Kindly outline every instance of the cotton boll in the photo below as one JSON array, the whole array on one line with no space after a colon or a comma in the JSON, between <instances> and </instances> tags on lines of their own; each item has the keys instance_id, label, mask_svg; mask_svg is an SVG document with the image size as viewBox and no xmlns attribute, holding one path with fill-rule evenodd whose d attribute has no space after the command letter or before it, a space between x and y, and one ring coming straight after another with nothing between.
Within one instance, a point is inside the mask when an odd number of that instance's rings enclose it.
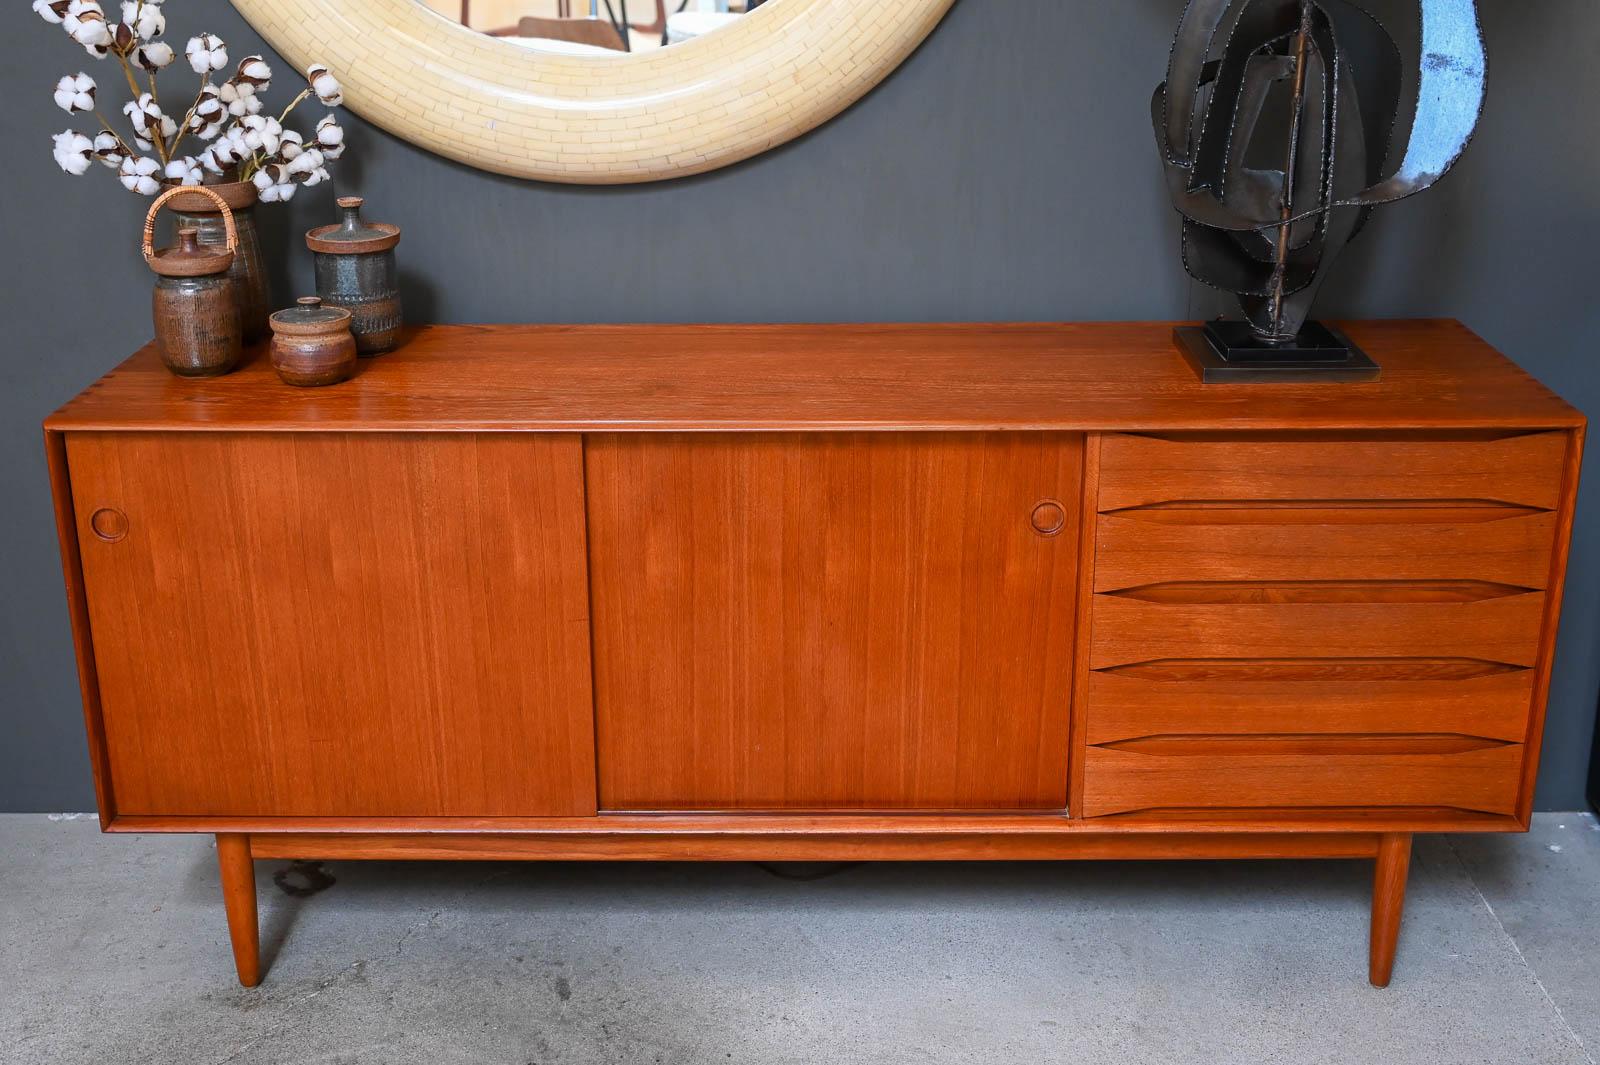
<instances>
[{"instance_id":1,"label":"cotton boll","mask_svg":"<svg viewBox=\"0 0 1600 1065\"><path fill-rule=\"evenodd\" d=\"M68 129L53 136L53 153L55 160L62 170L74 176L79 176L87 171L92 160L93 144L87 137L76 131Z\"/></svg>"},{"instance_id":2,"label":"cotton boll","mask_svg":"<svg viewBox=\"0 0 1600 1065\"><path fill-rule=\"evenodd\" d=\"M253 151L261 151L264 147L262 126L265 120L258 116L249 116L241 121L241 127L244 131L244 142L247 148Z\"/></svg>"},{"instance_id":3,"label":"cotton boll","mask_svg":"<svg viewBox=\"0 0 1600 1065\"><path fill-rule=\"evenodd\" d=\"M77 39L84 37L97 38L103 35L105 40L109 41L110 33L103 10L97 0L71 0L62 14L61 23L67 33Z\"/></svg>"},{"instance_id":4,"label":"cotton boll","mask_svg":"<svg viewBox=\"0 0 1600 1065\"><path fill-rule=\"evenodd\" d=\"M33 0L32 9L48 22L60 25L63 21L63 17L72 0Z\"/></svg>"},{"instance_id":5,"label":"cotton boll","mask_svg":"<svg viewBox=\"0 0 1600 1065\"><path fill-rule=\"evenodd\" d=\"M171 133L166 131L168 126L175 132L175 123L165 116L151 94L147 92L140 95L138 99L125 104L122 110L127 117L142 150L149 150L151 142L160 137L170 137Z\"/></svg>"},{"instance_id":6,"label":"cotton boll","mask_svg":"<svg viewBox=\"0 0 1600 1065\"><path fill-rule=\"evenodd\" d=\"M260 169L254 176L253 182L257 188L261 202L283 202L292 198L297 187L286 167L278 164L270 164Z\"/></svg>"},{"instance_id":7,"label":"cotton boll","mask_svg":"<svg viewBox=\"0 0 1600 1065\"><path fill-rule=\"evenodd\" d=\"M103 164L113 169L119 168L122 162L126 157L121 142L111 130L101 130L93 140L93 149L95 157Z\"/></svg>"},{"instance_id":8,"label":"cotton boll","mask_svg":"<svg viewBox=\"0 0 1600 1065\"><path fill-rule=\"evenodd\" d=\"M128 118L133 130L133 138L136 146L143 150L150 150L153 146L150 139L147 135L148 129L143 114L136 101L130 101L123 106L123 112Z\"/></svg>"},{"instance_id":9,"label":"cotton boll","mask_svg":"<svg viewBox=\"0 0 1600 1065\"><path fill-rule=\"evenodd\" d=\"M219 99L226 107L229 114L235 117L242 117L259 114L263 105L251 87L247 92L246 86L231 80L219 86Z\"/></svg>"},{"instance_id":10,"label":"cotton boll","mask_svg":"<svg viewBox=\"0 0 1600 1065\"><path fill-rule=\"evenodd\" d=\"M183 157L169 162L164 171L165 177L182 185L189 186L200 185L203 178L201 166L198 160L192 157Z\"/></svg>"},{"instance_id":11,"label":"cotton boll","mask_svg":"<svg viewBox=\"0 0 1600 1065\"><path fill-rule=\"evenodd\" d=\"M130 28L140 40L148 41L164 32L165 28L165 18L158 3L147 0L122 0L121 9L122 23Z\"/></svg>"},{"instance_id":12,"label":"cotton boll","mask_svg":"<svg viewBox=\"0 0 1600 1065\"><path fill-rule=\"evenodd\" d=\"M215 175L222 175L228 164L219 161L216 155L215 144L200 154L197 159L204 169Z\"/></svg>"},{"instance_id":13,"label":"cotton boll","mask_svg":"<svg viewBox=\"0 0 1600 1065\"><path fill-rule=\"evenodd\" d=\"M92 111L95 107L96 84L92 78L83 72L76 75L68 75L61 78L57 83L54 94L55 104L70 113Z\"/></svg>"},{"instance_id":14,"label":"cotton boll","mask_svg":"<svg viewBox=\"0 0 1600 1065\"><path fill-rule=\"evenodd\" d=\"M323 155L318 149L313 148L302 152L287 163L287 172L298 180L304 182L309 175L322 168L324 160Z\"/></svg>"},{"instance_id":15,"label":"cotton boll","mask_svg":"<svg viewBox=\"0 0 1600 1065\"><path fill-rule=\"evenodd\" d=\"M216 136L226 115L226 108L222 105L217 88L208 84L202 87L188 117L187 131L208 140Z\"/></svg>"},{"instance_id":16,"label":"cotton boll","mask_svg":"<svg viewBox=\"0 0 1600 1065\"><path fill-rule=\"evenodd\" d=\"M237 124L226 128L210 146L209 151L219 166L225 168L239 165L254 155L254 151L246 145L243 131Z\"/></svg>"},{"instance_id":17,"label":"cotton boll","mask_svg":"<svg viewBox=\"0 0 1600 1065\"><path fill-rule=\"evenodd\" d=\"M269 156L275 155L279 150L283 129L277 119L269 116L254 115L243 118L240 124L244 132L244 144L253 151L259 151Z\"/></svg>"},{"instance_id":18,"label":"cotton boll","mask_svg":"<svg viewBox=\"0 0 1600 1065\"><path fill-rule=\"evenodd\" d=\"M264 92L269 88L272 75L270 67L260 54L248 56L240 62L233 81L237 83L241 95L252 95L258 92Z\"/></svg>"},{"instance_id":19,"label":"cotton boll","mask_svg":"<svg viewBox=\"0 0 1600 1065\"><path fill-rule=\"evenodd\" d=\"M325 65L319 63L311 66L307 72L308 83L321 102L330 107L340 106L343 102L341 86Z\"/></svg>"},{"instance_id":20,"label":"cotton boll","mask_svg":"<svg viewBox=\"0 0 1600 1065\"><path fill-rule=\"evenodd\" d=\"M152 196L160 190L160 184L156 176L160 171L160 164L154 159L147 157L130 158L123 161L119 171L121 183L131 191L139 195Z\"/></svg>"},{"instance_id":21,"label":"cotton boll","mask_svg":"<svg viewBox=\"0 0 1600 1065\"><path fill-rule=\"evenodd\" d=\"M175 54L171 46L164 41L152 41L142 45L134 52L134 61L146 71L153 73L165 68L173 62Z\"/></svg>"},{"instance_id":22,"label":"cotton boll","mask_svg":"<svg viewBox=\"0 0 1600 1065\"><path fill-rule=\"evenodd\" d=\"M62 24L67 33L91 54L102 58L109 50L113 39L102 10L96 0L71 0L62 17Z\"/></svg>"},{"instance_id":23,"label":"cotton boll","mask_svg":"<svg viewBox=\"0 0 1600 1065\"><path fill-rule=\"evenodd\" d=\"M223 69L228 65L229 59L224 42L214 35L207 33L191 38L186 45L185 54L195 72L203 76Z\"/></svg>"},{"instance_id":24,"label":"cotton boll","mask_svg":"<svg viewBox=\"0 0 1600 1065\"><path fill-rule=\"evenodd\" d=\"M344 150L344 132L332 115L327 115L316 126L316 141L326 159L335 160L341 156Z\"/></svg>"},{"instance_id":25,"label":"cotton boll","mask_svg":"<svg viewBox=\"0 0 1600 1065\"><path fill-rule=\"evenodd\" d=\"M244 131L236 124L228 129L218 141L219 146L225 141L229 151L235 160L242 161L253 153L245 142Z\"/></svg>"}]
</instances>

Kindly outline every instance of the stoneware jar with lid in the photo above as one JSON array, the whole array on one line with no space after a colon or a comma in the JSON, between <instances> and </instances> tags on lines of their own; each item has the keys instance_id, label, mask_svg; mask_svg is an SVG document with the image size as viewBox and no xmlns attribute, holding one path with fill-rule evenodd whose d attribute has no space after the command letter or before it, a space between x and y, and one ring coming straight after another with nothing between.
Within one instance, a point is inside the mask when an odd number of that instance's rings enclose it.
<instances>
[{"instance_id":1,"label":"stoneware jar with lid","mask_svg":"<svg viewBox=\"0 0 1600 1065\"><path fill-rule=\"evenodd\" d=\"M156 251L152 249L157 213L181 190L173 189L156 199L146 217L142 246L145 260L157 276L152 304L155 338L163 362L172 373L186 377L204 377L225 374L237 365L242 355L241 323L232 280L228 274L236 258L237 242L231 212L224 207L222 214L226 241L221 247L203 243L196 227L179 227L176 245Z\"/></svg>"},{"instance_id":2,"label":"stoneware jar with lid","mask_svg":"<svg viewBox=\"0 0 1600 1065\"><path fill-rule=\"evenodd\" d=\"M351 328L361 357L369 357L393 350L399 343L402 315L395 251L401 235L398 225L368 222L361 217L362 197L341 197L337 202L344 216L339 224L315 228L306 234L307 246L314 252L317 293L327 305L347 308L352 314Z\"/></svg>"},{"instance_id":3,"label":"stoneware jar with lid","mask_svg":"<svg viewBox=\"0 0 1600 1065\"><path fill-rule=\"evenodd\" d=\"M349 378L356 367L357 350L350 328L352 313L345 308L324 306L320 297L301 297L295 307L276 312L269 318L272 331L271 362L282 380L291 385L308 387L336 384Z\"/></svg>"}]
</instances>

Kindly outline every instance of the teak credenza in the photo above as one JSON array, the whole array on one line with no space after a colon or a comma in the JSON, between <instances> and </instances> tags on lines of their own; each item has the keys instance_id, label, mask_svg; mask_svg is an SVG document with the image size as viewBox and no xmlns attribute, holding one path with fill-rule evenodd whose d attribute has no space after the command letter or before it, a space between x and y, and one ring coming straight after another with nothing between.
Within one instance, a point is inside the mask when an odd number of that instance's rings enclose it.
<instances>
[{"instance_id":1,"label":"teak credenza","mask_svg":"<svg viewBox=\"0 0 1600 1065\"><path fill-rule=\"evenodd\" d=\"M260 980L252 859L983 859L1344 857L1376 859L1369 977L1382 986L1392 970L1413 832L1524 831L1529 819L1584 429L1581 415L1455 322L1348 324L1347 331L1384 369L1377 383L1201 386L1172 343L1171 324L425 328L342 386L308 391L281 386L259 354L237 374L198 383L170 377L147 347L48 419L46 435L102 825L109 832L214 832L240 981Z\"/></svg>"}]
</instances>

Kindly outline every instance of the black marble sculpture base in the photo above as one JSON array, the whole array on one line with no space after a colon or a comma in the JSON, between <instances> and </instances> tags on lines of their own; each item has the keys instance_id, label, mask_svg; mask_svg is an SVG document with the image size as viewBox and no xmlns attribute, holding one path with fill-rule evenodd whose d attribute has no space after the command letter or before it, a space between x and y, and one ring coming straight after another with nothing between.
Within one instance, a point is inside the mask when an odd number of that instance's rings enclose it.
<instances>
[{"instance_id":1,"label":"black marble sculpture base","mask_svg":"<svg viewBox=\"0 0 1600 1065\"><path fill-rule=\"evenodd\" d=\"M1336 329L1319 322L1308 322L1293 341L1274 345L1259 339L1245 322L1213 321L1202 327L1178 327L1173 333L1181 352L1204 383L1281 383L1370 381L1379 378L1380 367Z\"/></svg>"}]
</instances>

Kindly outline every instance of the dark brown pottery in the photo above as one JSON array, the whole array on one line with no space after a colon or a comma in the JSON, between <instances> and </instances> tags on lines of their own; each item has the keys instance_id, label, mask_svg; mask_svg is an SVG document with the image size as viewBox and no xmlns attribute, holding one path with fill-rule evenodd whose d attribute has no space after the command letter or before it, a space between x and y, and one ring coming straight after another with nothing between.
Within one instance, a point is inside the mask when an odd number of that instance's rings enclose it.
<instances>
[{"instance_id":1,"label":"dark brown pottery","mask_svg":"<svg viewBox=\"0 0 1600 1065\"><path fill-rule=\"evenodd\" d=\"M357 364L357 346L350 329L352 315L346 308L323 306L320 297L301 297L296 307L280 311L271 316L270 323L274 335L271 346L272 365L284 382L292 385L309 387L336 384L349 378Z\"/></svg>"},{"instance_id":2,"label":"dark brown pottery","mask_svg":"<svg viewBox=\"0 0 1600 1065\"><path fill-rule=\"evenodd\" d=\"M229 272L240 311L244 343L252 343L268 336L268 317L274 304L258 236L254 213L259 191L252 182L243 181L201 186L218 194L232 211L237 234L237 253ZM190 187L174 199L171 205L179 226L198 229L200 244L220 247L226 242L221 215L216 202Z\"/></svg>"},{"instance_id":3,"label":"dark brown pottery","mask_svg":"<svg viewBox=\"0 0 1600 1065\"><path fill-rule=\"evenodd\" d=\"M342 197L337 202L344 216L341 223L309 230L306 237L308 247L315 253L316 290L326 305L344 307L352 312L352 329L360 355L366 358L392 350L398 345L403 320L394 248L400 240L401 230L393 224L367 222L361 218L362 197Z\"/></svg>"},{"instance_id":4,"label":"dark brown pottery","mask_svg":"<svg viewBox=\"0 0 1600 1065\"><path fill-rule=\"evenodd\" d=\"M153 298L153 317L157 344L164 364L176 375L200 378L228 373L236 366L242 355L240 319L228 270L236 258L236 237L230 210L224 205L220 213L226 241L221 249L202 244L195 228L179 228L175 247L152 251L156 214L179 190L165 192L152 205L146 219L142 247L146 261L158 275Z\"/></svg>"}]
</instances>

